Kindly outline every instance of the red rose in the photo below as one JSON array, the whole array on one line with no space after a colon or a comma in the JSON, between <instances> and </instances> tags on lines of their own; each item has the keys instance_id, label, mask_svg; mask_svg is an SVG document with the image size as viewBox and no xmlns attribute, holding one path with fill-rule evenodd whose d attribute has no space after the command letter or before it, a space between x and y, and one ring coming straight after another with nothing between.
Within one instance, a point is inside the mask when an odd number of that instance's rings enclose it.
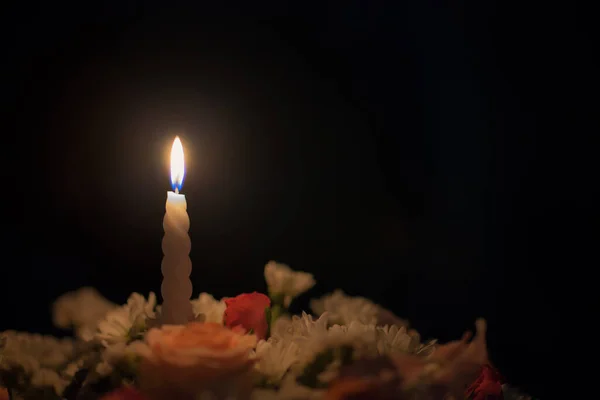
<instances>
[{"instance_id":1,"label":"red rose","mask_svg":"<svg viewBox=\"0 0 600 400\"><path fill-rule=\"evenodd\" d=\"M480 374L476 380L468 387L465 394L468 400L503 400L502 382L503 380L500 374L491 365L484 365L481 370Z\"/></svg>"},{"instance_id":2,"label":"red rose","mask_svg":"<svg viewBox=\"0 0 600 400\"><path fill-rule=\"evenodd\" d=\"M135 389L130 387L122 387L115 390L100 398L100 400L146 400L148 399Z\"/></svg>"},{"instance_id":3,"label":"red rose","mask_svg":"<svg viewBox=\"0 0 600 400\"><path fill-rule=\"evenodd\" d=\"M241 327L248 331L252 331L259 339L265 339L268 331L268 324L266 318L265 309L269 307L271 303L269 297L260 293L254 292L239 295L225 300L226 308L224 318L224 322L227 327L232 328Z\"/></svg>"}]
</instances>

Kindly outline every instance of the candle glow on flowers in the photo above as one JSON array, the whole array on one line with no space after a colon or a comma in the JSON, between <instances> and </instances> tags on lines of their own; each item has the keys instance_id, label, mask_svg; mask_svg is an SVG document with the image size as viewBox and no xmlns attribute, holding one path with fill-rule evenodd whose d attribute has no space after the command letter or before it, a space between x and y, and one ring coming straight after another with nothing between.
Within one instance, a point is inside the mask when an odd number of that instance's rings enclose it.
<instances>
[{"instance_id":1,"label":"candle glow on flowers","mask_svg":"<svg viewBox=\"0 0 600 400\"><path fill-rule=\"evenodd\" d=\"M366 299L335 293L315 301L314 314L289 315L288 309L278 316L272 312L273 306L285 307L285 296L295 297L310 281L290 270L271 263L265 270L265 278L271 296L282 303L275 303L265 295L257 292L216 299L206 292L189 302L200 323L150 325L158 306L152 293L148 298L134 293L125 305L107 307L107 300L99 298L85 302L98 310L74 306L91 293L72 293L61 299L53 311L62 315L54 315L58 323L83 321L98 330L91 341L46 337L9 331L0 333L0 400L9 393L16 398L27 398L30 393L47 393L47 400L94 398L105 400L189 400L202 399L275 400L298 399L347 400L365 397L372 400L390 399L509 399L532 400L508 385L490 365L487 352L485 320L475 321L476 333L467 332L460 340L440 345L434 340L423 342L404 325L390 324L384 308ZM97 315L106 312L102 320L93 322L83 318L80 313ZM88 374L82 385L82 372Z\"/></svg>"}]
</instances>

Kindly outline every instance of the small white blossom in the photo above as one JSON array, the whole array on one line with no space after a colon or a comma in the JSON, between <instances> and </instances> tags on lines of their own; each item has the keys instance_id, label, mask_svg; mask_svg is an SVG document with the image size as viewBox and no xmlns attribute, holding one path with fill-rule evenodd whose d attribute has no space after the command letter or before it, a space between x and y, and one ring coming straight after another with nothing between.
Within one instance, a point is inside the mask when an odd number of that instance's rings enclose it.
<instances>
[{"instance_id":1,"label":"small white blossom","mask_svg":"<svg viewBox=\"0 0 600 400\"><path fill-rule=\"evenodd\" d=\"M313 275L307 272L295 271L288 266L274 261L269 261L264 268L264 273L270 297L283 296L283 306L288 307L294 298L310 289L315 285L315 281Z\"/></svg>"},{"instance_id":2,"label":"small white blossom","mask_svg":"<svg viewBox=\"0 0 600 400\"><path fill-rule=\"evenodd\" d=\"M258 360L255 366L256 370L267 378L268 383L276 385L280 384L283 377L293 364L297 362L300 348L296 342L279 339L272 337L266 341L262 340L257 344L255 353Z\"/></svg>"},{"instance_id":3,"label":"small white blossom","mask_svg":"<svg viewBox=\"0 0 600 400\"><path fill-rule=\"evenodd\" d=\"M68 364L62 372L63 375L71 380L72 380L78 371L84 366L84 362L85 362L84 358L81 358Z\"/></svg>"},{"instance_id":4,"label":"small white blossom","mask_svg":"<svg viewBox=\"0 0 600 400\"><path fill-rule=\"evenodd\" d=\"M63 378L55 371L47 368L43 368L34 372L31 377L30 384L35 387L42 388L48 387L52 387L56 393L56 394L61 395L64 390L69 383L70 382Z\"/></svg>"},{"instance_id":5,"label":"small white blossom","mask_svg":"<svg viewBox=\"0 0 600 400\"><path fill-rule=\"evenodd\" d=\"M317 344L317 347L321 346L326 347L334 347L349 346L353 348L355 357L368 356L373 356L377 354L377 333L375 325L368 325L354 321L347 325L334 325L330 327L325 337L320 340L322 344Z\"/></svg>"},{"instance_id":6,"label":"small white blossom","mask_svg":"<svg viewBox=\"0 0 600 400\"><path fill-rule=\"evenodd\" d=\"M399 327L395 325L389 326L385 326L376 328L377 342L377 347L380 354L383 355L396 352L415 353L419 350L420 346L419 335L409 335L405 327Z\"/></svg>"},{"instance_id":7,"label":"small white blossom","mask_svg":"<svg viewBox=\"0 0 600 400\"><path fill-rule=\"evenodd\" d=\"M197 318L203 314L203 322L213 322L222 324L226 307L225 302L216 300L213 296L207 293L201 293L198 298L191 301L193 309L194 315Z\"/></svg>"},{"instance_id":8,"label":"small white blossom","mask_svg":"<svg viewBox=\"0 0 600 400\"><path fill-rule=\"evenodd\" d=\"M106 376L112 373L114 366L121 361L129 357L134 357L141 356L146 353L147 353L148 347L146 343L142 341L135 341L128 344L121 342L111 346L105 349L102 354L102 361L97 365L96 370L97 373L102 376Z\"/></svg>"},{"instance_id":9,"label":"small white blossom","mask_svg":"<svg viewBox=\"0 0 600 400\"><path fill-rule=\"evenodd\" d=\"M119 343L126 343L134 339L147 328L148 319L155 318L155 314L154 309L156 305L156 296L152 291L146 300L141 294L133 293L129 298L126 304L108 313L103 321L98 324L98 331L95 337L106 347Z\"/></svg>"},{"instance_id":10,"label":"small white blossom","mask_svg":"<svg viewBox=\"0 0 600 400\"><path fill-rule=\"evenodd\" d=\"M346 325L354 321L357 321L367 325L376 325L378 321L378 317L381 307L364 297L355 297L347 296L342 290L337 290L332 293L321 298L311 300L311 309L318 315L328 311L330 321L337 324Z\"/></svg>"},{"instance_id":11,"label":"small white blossom","mask_svg":"<svg viewBox=\"0 0 600 400\"><path fill-rule=\"evenodd\" d=\"M105 317L108 312L117 308L117 305L111 302L98 293L94 288L89 287L85 287L75 291L66 293L58 298L54 303L52 307L52 316L54 325L62 329L75 328L76 336L82 339L87 340L91 339L97 328L98 323Z\"/></svg>"},{"instance_id":12,"label":"small white blossom","mask_svg":"<svg viewBox=\"0 0 600 400\"><path fill-rule=\"evenodd\" d=\"M353 357L374 356L378 354L377 349L377 339L375 325L368 326L357 322L354 322L349 325L334 325L324 331L313 331L305 340L301 342L301 351L298 362L294 367L294 371L298 373L308 364L314 361L317 355L331 348L349 347L353 349ZM328 377L334 375L339 365L335 364L328 369Z\"/></svg>"},{"instance_id":13,"label":"small white blossom","mask_svg":"<svg viewBox=\"0 0 600 400\"><path fill-rule=\"evenodd\" d=\"M313 335L325 334L327 332L328 318L328 314L325 313L315 321L312 316L302 312L301 316L285 317L281 317L275 321L272 331L272 336L287 340L292 340L298 342L306 341Z\"/></svg>"},{"instance_id":14,"label":"small white blossom","mask_svg":"<svg viewBox=\"0 0 600 400\"><path fill-rule=\"evenodd\" d=\"M16 367L22 368L27 375L31 375L40 369L45 368L56 369L67 363L75 355L75 349L74 342L69 339L59 339L49 336L44 336L37 334L31 334L12 331L2 332L4 345L0 362L0 370L9 371Z\"/></svg>"}]
</instances>

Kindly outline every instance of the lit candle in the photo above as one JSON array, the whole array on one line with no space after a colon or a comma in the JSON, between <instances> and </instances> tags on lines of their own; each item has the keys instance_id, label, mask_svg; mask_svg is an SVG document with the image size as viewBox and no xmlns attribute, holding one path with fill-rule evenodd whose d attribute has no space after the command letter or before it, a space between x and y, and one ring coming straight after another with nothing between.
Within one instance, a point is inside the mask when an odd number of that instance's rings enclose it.
<instances>
[{"instance_id":1,"label":"lit candle","mask_svg":"<svg viewBox=\"0 0 600 400\"><path fill-rule=\"evenodd\" d=\"M165 234L162 241L163 258L161 267L163 278L161 289L163 301L161 309L161 324L185 324L193 318L193 312L190 300L192 293L192 284L189 278L192 268L190 257L191 243L188 233L190 223L187 211L187 203L184 195L179 193L182 186L185 171L183 149L180 139L176 136L171 151L171 180L173 191L167 192L166 212L164 217L163 224Z\"/></svg>"}]
</instances>

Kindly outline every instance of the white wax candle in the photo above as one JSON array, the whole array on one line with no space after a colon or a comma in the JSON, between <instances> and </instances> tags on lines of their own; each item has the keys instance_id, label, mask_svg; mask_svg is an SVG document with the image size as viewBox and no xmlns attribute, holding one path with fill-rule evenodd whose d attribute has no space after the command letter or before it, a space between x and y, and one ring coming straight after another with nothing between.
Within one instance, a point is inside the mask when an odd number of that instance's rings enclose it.
<instances>
[{"instance_id":1,"label":"white wax candle","mask_svg":"<svg viewBox=\"0 0 600 400\"><path fill-rule=\"evenodd\" d=\"M161 291L163 302L161 310L161 324L185 324L193 318L193 312L190 300L192 293L192 284L189 278L192 269L192 265L189 256L191 248L191 241L188 234L190 222L187 212L187 203L184 195L177 193L183 182L183 150L179 138L175 138L171 158L172 182L176 192L170 191L167 194L166 211L163 222L164 232L165 232L162 243L162 249L164 255L161 268L163 276ZM181 170L176 171L177 167Z\"/></svg>"}]
</instances>

